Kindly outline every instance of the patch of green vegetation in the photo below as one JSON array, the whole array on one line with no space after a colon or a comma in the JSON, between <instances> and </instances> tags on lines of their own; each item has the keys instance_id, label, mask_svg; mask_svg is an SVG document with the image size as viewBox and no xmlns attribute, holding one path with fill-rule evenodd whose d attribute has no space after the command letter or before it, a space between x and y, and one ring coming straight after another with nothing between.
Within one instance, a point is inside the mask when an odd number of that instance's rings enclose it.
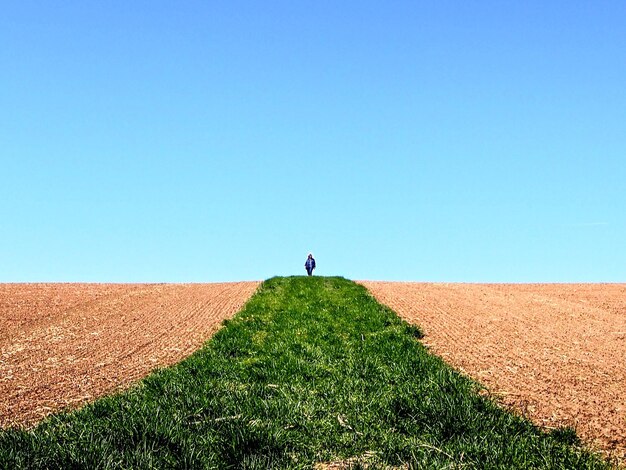
<instances>
[{"instance_id":1,"label":"patch of green vegetation","mask_svg":"<svg viewBox=\"0 0 626 470\"><path fill-rule=\"evenodd\" d=\"M526 421L504 411L477 394L478 385L452 370L439 359L430 355L416 339L422 334L375 301L364 288L342 278L294 277L268 279L244 308L199 351L175 367L159 370L125 393L101 399L77 412L54 416L30 431L10 430L0 432L0 468L255 468L312 468L316 463L341 461L355 468L502 468L608 468L607 463L571 444L575 441L568 431L545 434Z\"/></svg>"}]
</instances>

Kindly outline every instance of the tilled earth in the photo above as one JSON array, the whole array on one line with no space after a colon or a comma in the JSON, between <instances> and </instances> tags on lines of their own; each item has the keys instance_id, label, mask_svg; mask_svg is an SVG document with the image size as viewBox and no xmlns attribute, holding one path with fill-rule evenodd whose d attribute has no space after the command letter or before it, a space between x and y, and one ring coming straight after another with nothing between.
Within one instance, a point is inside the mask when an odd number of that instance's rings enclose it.
<instances>
[{"instance_id":1,"label":"tilled earth","mask_svg":"<svg viewBox=\"0 0 626 470\"><path fill-rule=\"evenodd\" d=\"M408 321L420 325L426 335L422 342L455 367L484 384L494 397L544 427L573 426L585 441L623 463L626 456L626 284L585 284L515 285L403 283L399 282L362 282L378 300L389 306ZM218 329L221 322L238 311L259 286L258 282L209 284L0 284L0 426L31 426L53 412L79 406L98 397L129 386L155 368L176 363L193 352Z\"/></svg>"},{"instance_id":2,"label":"tilled earth","mask_svg":"<svg viewBox=\"0 0 626 470\"><path fill-rule=\"evenodd\" d=\"M53 412L76 407L98 397L124 388L146 375L155 368L176 363L200 347L219 327L222 321L234 315L257 289L259 282L193 284L0 284L0 427L33 425Z\"/></svg>"},{"instance_id":3,"label":"tilled earth","mask_svg":"<svg viewBox=\"0 0 626 470\"><path fill-rule=\"evenodd\" d=\"M425 333L423 343L450 364L486 386L488 392L500 401L545 428L570 425L592 447L600 449L622 464L626 456L626 284L519 284L513 285L408 283L363 281L363 285L381 302L389 306L407 321L419 325Z\"/></svg>"}]
</instances>

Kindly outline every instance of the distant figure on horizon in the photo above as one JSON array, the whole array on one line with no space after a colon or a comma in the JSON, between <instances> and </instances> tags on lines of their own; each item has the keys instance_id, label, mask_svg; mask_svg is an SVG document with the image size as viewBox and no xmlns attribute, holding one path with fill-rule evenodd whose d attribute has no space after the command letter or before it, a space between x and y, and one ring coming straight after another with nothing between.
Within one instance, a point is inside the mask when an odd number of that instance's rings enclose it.
<instances>
[{"instance_id":1,"label":"distant figure on horizon","mask_svg":"<svg viewBox=\"0 0 626 470\"><path fill-rule=\"evenodd\" d=\"M313 271L316 267L316 262L311 253L310 252L304 266L307 272L308 276L312 276Z\"/></svg>"}]
</instances>

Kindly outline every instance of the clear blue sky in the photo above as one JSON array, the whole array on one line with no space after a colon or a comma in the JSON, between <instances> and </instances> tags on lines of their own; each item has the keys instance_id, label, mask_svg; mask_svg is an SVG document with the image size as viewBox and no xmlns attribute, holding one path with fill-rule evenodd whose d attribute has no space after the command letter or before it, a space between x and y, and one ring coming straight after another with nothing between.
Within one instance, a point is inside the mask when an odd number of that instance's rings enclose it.
<instances>
[{"instance_id":1,"label":"clear blue sky","mask_svg":"<svg viewBox=\"0 0 626 470\"><path fill-rule=\"evenodd\" d=\"M0 15L0 281L202 282L262 279L275 275L301 274L308 250L316 255L319 275L341 275L354 279L489 282L626 282L626 1L557 1L78 1L46 2L21 0L3 2Z\"/></svg>"}]
</instances>

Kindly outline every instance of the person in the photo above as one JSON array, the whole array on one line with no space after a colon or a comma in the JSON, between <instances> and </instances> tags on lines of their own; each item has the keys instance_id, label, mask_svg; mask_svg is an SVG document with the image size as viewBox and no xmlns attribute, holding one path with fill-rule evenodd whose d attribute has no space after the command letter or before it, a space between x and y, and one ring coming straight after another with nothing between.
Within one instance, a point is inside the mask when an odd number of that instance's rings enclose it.
<instances>
[{"instance_id":1,"label":"person","mask_svg":"<svg viewBox=\"0 0 626 470\"><path fill-rule=\"evenodd\" d=\"M316 262L311 253L309 253L306 261L304 266L307 272L308 276L312 276L313 271L316 267Z\"/></svg>"}]
</instances>

